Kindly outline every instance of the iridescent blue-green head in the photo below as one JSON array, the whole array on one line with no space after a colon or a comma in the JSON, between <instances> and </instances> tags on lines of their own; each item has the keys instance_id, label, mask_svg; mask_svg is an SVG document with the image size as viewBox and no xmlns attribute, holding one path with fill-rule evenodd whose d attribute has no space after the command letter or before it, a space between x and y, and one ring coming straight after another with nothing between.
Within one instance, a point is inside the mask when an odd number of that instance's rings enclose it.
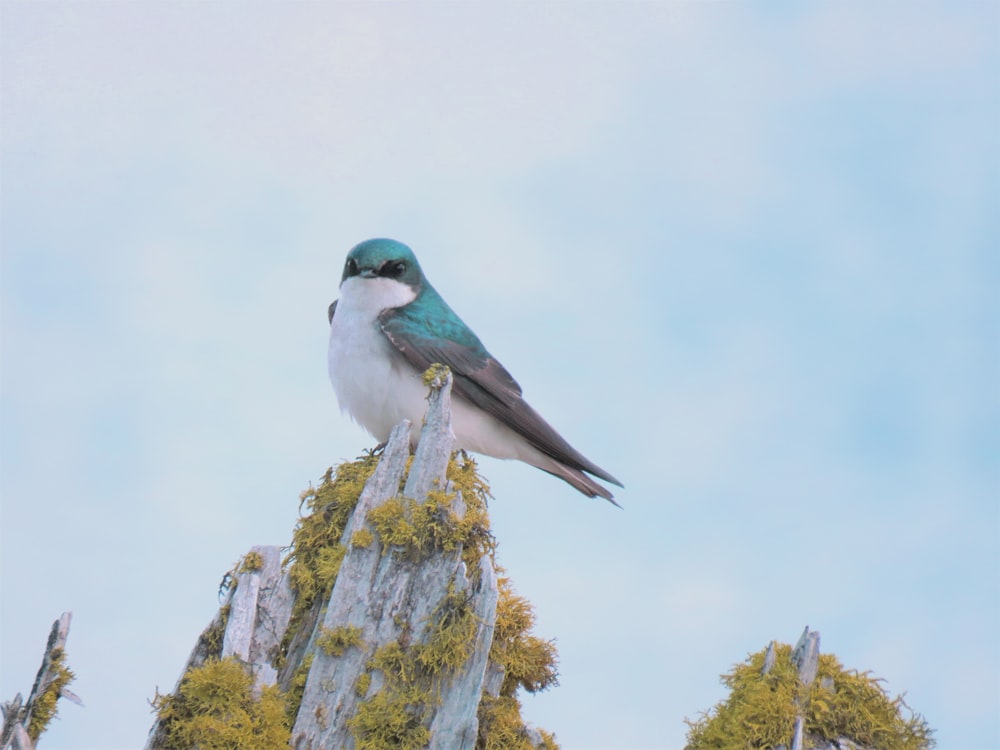
<instances>
[{"instance_id":1,"label":"iridescent blue-green head","mask_svg":"<svg viewBox=\"0 0 1000 750\"><path fill-rule=\"evenodd\" d=\"M403 243L390 239L378 238L362 242L349 251L344 266L340 284L340 299L333 303L328 310L328 318L332 324L337 308L351 315L357 313L370 318L386 310L405 307L419 300L421 306L433 305L439 298L424 276L421 268L412 250Z\"/></svg>"},{"instance_id":2,"label":"iridescent blue-green head","mask_svg":"<svg viewBox=\"0 0 1000 750\"><path fill-rule=\"evenodd\" d=\"M406 244L390 239L378 238L365 241L351 249L345 262L341 283L353 277L391 279L407 285L419 293L424 283L423 273L413 252Z\"/></svg>"}]
</instances>

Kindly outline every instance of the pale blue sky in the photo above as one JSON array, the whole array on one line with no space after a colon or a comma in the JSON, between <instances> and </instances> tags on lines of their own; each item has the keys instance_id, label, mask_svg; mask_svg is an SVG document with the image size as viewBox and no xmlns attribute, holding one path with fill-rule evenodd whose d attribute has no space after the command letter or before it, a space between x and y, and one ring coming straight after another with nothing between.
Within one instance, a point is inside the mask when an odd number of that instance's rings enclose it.
<instances>
[{"instance_id":1,"label":"pale blue sky","mask_svg":"<svg viewBox=\"0 0 1000 750\"><path fill-rule=\"evenodd\" d=\"M524 702L527 717L557 734L565 749L680 750L685 723L725 695L717 675L773 639L791 642L809 624L848 667L874 671L936 727L941 750L1000 748L1000 370L998 366L1000 13L995 2L791 3L6 3L2 11L2 581L0 700L30 688L50 624L65 609L75 613L68 649L85 709L69 705L44 742L48 750L137 749L145 740L154 688L170 689L199 632L215 611L218 580L253 543L288 543L302 490L331 464L358 454L373 442L340 414L325 374L326 318L347 249L370 236L390 236L412 245L432 282L518 380L531 403L587 455L624 481L621 512L529 467L483 459L502 564L537 609L539 634L559 640L562 685Z\"/></svg>"}]
</instances>

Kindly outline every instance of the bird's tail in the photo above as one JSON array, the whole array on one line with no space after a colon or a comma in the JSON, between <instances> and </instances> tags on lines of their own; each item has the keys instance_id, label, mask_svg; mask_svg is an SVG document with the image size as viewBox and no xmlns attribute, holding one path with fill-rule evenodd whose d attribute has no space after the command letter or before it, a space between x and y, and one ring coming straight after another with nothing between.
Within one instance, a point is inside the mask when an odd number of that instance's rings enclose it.
<instances>
[{"instance_id":1,"label":"bird's tail","mask_svg":"<svg viewBox=\"0 0 1000 750\"><path fill-rule=\"evenodd\" d=\"M617 507L621 507L614 499L611 491L580 470L565 465L553 460L544 463L544 465L535 464L538 468L562 479L588 497L601 497L607 500Z\"/></svg>"}]
</instances>

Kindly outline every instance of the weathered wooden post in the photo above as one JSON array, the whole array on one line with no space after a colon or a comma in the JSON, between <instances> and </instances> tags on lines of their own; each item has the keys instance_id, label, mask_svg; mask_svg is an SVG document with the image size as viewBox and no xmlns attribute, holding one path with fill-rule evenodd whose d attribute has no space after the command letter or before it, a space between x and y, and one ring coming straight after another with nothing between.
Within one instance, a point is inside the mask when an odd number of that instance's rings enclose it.
<instances>
[{"instance_id":1,"label":"weathered wooden post","mask_svg":"<svg viewBox=\"0 0 1000 750\"><path fill-rule=\"evenodd\" d=\"M490 660L500 593L492 555L493 544L471 544L470 527L492 539L474 516L468 518L467 500L448 478L454 440L450 423L451 373L437 365L424 375L430 390L428 410L415 454L410 462L411 425L406 420L395 428L351 512L323 552L335 572L330 593L303 608L278 547L254 547L232 573L221 611L198 640L172 696L157 697L161 707L183 693L184 682L199 667L232 657L251 674L258 694L277 684L290 708L290 747L311 750L326 748L366 750L388 746L473 750L480 741L479 710L484 694L497 699L504 676L503 665ZM161 750L179 745L168 719L156 721L144 748ZM550 737L521 725L522 733L532 747L555 748Z\"/></svg>"},{"instance_id":2,"label":"weathered wooden post","mask_svg":"<svg viewBox=\"0 0 1000 750\"><path fill-rule=\"evenodd\" d=\"M354 741L351 722L365 721L365 704L378 694L418 704L423 690L440 690L440 702L425 699L431 726L411 728L415 739L427 729L427 747L444 749L474 748L477 730L476 712L482 692L499 591L490 559L482 559L476 571L467 570L460 549L431 552L424 560L414 561L407 554L384 550L367 514L397 494L409 452L410 425L404 422L393 431L375 475L364 491L344 536L349 545L323 618L307 650L314 655L301 704L310 710L300 710L292 731L292 747L315 748L353 747ZM475 631L462 664L425 686L387 684L386 672L369 667L390 653L384 650L409 639L413 647L430 647L440 615L469 617ZM454 439L450 424L450 373L432 386L429 410L402 496L424 503L434 489L447 490L445 473ZM342 650L317 647L324 634L350 633L350 645ZM460 519L465 513L460 494L456 496L451 509ZM366 545L348 543L358 535L372 540ZM460 616L447 612L447 608L466 608Z\"/></svg>"}]
</instances>

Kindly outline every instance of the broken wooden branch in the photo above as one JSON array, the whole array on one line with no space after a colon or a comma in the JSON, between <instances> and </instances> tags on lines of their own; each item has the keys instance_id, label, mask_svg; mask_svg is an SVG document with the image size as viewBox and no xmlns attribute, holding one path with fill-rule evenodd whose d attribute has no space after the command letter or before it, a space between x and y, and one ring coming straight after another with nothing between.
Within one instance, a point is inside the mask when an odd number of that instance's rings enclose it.
<instances>
[{"instance_id":1,"label":"broken wooden branch","mask_svg":"<svg viewBox=\"0 0 1000 750\"><path fill-rule=\"evenodd\" d=\"M34 750L38 738L56 715L58 699L63 698L82 706L82 701L66 687L73 678L73 673L65 664L65 647L72 617L71 612L65 612L53 624L40 667L27 701L23 702L21 694L2 706L3 724L0 734L0 750Z\"/></svg>"}]
</instances>

